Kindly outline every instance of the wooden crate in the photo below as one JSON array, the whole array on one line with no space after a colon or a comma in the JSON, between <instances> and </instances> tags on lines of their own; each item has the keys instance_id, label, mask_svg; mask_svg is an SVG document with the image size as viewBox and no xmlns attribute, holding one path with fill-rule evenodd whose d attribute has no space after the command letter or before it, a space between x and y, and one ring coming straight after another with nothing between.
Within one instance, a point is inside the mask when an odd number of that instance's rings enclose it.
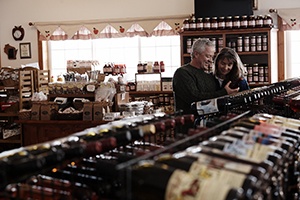
<instances>
[{"instance_id":1,"label":"wooden crate","mask_svg":"<svg viewBox=\"0 0 300 200\"><path fill-rule=\"evenodd\" d=\"M48 83L49 85L50 79L50 71L48 70L39 70L35 72L37 73L37 75L35 79L36 83L36 91L38 92L42 92L46 95L49 94Z\"/></svg>"},{"instance_id":2,"label":"wooden crate","mask_svg":"<svg viewBox=\"0 0 300 200\"><path fill-rule=\"evenodd\" d=\"M20 70L19 73L19 88L20 104L19 108L22 109L24 108L24 104L30 102L34 92L33 73L33 71L31 70Z\"/></svg>"}]
</instances>

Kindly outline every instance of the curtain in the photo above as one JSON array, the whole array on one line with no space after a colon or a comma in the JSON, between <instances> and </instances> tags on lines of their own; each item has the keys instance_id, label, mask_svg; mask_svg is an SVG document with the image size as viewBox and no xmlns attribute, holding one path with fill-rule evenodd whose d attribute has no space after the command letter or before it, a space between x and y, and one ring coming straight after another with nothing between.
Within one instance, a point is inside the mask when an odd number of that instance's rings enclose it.
<instances>
[{"instance_id":1,"label":"curtain","mask_svg":"<svg viewBox=\"0 0 300 200\"><path fill-rule=\"evenodd\" d=\"M277 23L280 24L279 29L282 30L300 30L300 8L291 8L289 9L277 9L277 13L280 18L282 19L282 23Z\"/></svg>"},{"instance_id":2,"label":"curtain","mask_svg":"<svg viewBox=\"0 0 300 200\"><path fill-rule=\"evenodd\" d=\"M123 37L133 37L137 35L146 37L153 36L157 36L174 35L178 34L182 26L184 19L188 18L188 15L184 16L170 16L166 17L144 18L125 19L101 20L74 21L54 22L37 22L31 23L40 33L39 40L52 40L85 39L110 38Z\"/></svg>"}]
</instances>

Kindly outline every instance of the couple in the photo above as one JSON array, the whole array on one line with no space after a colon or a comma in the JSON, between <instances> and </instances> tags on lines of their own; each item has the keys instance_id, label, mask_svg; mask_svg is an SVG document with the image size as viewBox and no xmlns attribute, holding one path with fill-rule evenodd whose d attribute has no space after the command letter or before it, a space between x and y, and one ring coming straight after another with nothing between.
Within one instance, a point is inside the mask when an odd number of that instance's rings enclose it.
<instances>
[{"instance_id":1,"label":"couple","mask_svg":"<svg viewBox=\"0 0 300 200\"><path fill-rule=\"evenodd\" d=\"M247 82L244 78L246 71L239 57L235 51L229 48L223 48L216 57L213 73L207 73L209 66L213 63L215 44L208 39L204 38L200 38L193 43L191 55L191 62L177 69L173 78L173 89L175 100L176 111L182 110L184 114L190 114L195 112L191 108L191 104L194 102L215 98L229 94L233 94L243 90L249 89L249 86Z\"/></svg>"}]
</instances>

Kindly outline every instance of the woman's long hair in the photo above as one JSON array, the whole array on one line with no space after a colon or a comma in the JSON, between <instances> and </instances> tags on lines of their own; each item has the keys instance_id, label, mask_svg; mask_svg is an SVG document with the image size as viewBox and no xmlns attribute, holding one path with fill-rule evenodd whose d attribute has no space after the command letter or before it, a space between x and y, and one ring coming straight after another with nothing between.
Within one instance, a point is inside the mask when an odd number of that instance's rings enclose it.
<instances>
[{"instance_id":1,"label":"woman's long hair","mask_svg":"<svg viewBox=\"0 0 300 200\"><path fill-rule=\"evenodd\" d=\"M228 61L233 63L233 66L231 70L225 77L224 82L223 80L223 85L225 85L230 81L233 83L237 82L247 74L247 71L242 62L240 58L236 52L232 49L227 47L225 47L221 49L221 50L218 54L215 59L213 71L213 74L218 77L219 77L218 74L219 73L218 66L219 61L221 61L225 59L228 59Z\"/></svg>"}]
</instances>

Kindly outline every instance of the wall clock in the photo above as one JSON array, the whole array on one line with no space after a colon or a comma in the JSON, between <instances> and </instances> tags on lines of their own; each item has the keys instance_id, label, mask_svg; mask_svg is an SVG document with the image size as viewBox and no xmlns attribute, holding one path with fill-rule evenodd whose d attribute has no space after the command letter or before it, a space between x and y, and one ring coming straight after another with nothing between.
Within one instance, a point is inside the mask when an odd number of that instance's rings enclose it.
<instances>
[{"instance_id":1,"label":"wall clock","mask_svg":"<svg viewBox=\"0 0 300 200\"><path fill-rule=\"evenodd\" d=\"M25 32L22 26L15 26L12 30L12 34L13 38L17 41L23 40L25 33Z\"/></svg>"}]
</instances>

